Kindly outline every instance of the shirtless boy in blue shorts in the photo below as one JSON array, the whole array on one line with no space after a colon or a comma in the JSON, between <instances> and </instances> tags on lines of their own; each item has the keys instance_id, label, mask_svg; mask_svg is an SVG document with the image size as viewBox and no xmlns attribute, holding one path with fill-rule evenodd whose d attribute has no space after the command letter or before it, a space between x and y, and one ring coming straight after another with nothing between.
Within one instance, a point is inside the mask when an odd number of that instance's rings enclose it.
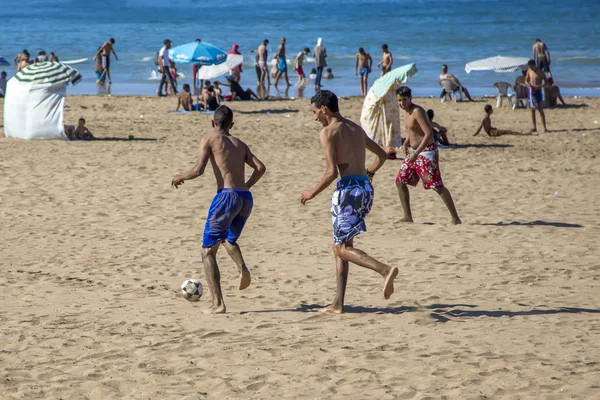
<instances>
[{"instance_id":1,"label":"shirtless boy in blue shorts","mask_svg":"<svg viewBox=\"0 0 600 400\"><path fill-rule=\"evenodd\" d=\"M204 232L202 255L206 278L212 294L212 307L203 312L207 314L225 313L226 309L220 285L220 274L216 260L216 254L221 242L239 269L240 277L239 290L243 290L250 285L251 278L242 256L241 250L236 243L253 208L253 198L249 190L262 176L266 170L265 166L251 151L245 143L230 134L229 130L233 127L233 111L225 106L221 106L215 111L212 123L213 133L202 138L199 158L195 166L184 175L175 175L171 184L177 188L187 180L202 176L210 159L217 183L217 192L210 206ZM249 179L245 182L245 167L246 163L254 170Z\"/></svg>"},{"instance_id":2,"label":"shirtless boy in blue shorts","mask_svg":"<svg viewBox=\"0 0 600 400\"><path fill-rule=\"evenodd\" d=\"M320 90L311 100L311 107L315 118L323 127L320 134L320 141L325 150L326 170L321 182L313 189L302 192L301 203L305 204L325 189L340 175L333 195L331 208L334 242L333 251L336 257L337 285L337 293L332 305L322 309L323 312L344 313L344 299L350 262L377 272L384 278L383 297L388 300L394 291L393 282L399 272L397 267L391 267L376 260L352 246L354 237L366 231L365 218L371 210L374 194L370 181L376 172L383 164L387 158L386 152L367 136L359 125L341 116L336 95L328 90ZM365 148L374 153L377 157L368 169L365 169Z\"/></svg>"}]
</instances>

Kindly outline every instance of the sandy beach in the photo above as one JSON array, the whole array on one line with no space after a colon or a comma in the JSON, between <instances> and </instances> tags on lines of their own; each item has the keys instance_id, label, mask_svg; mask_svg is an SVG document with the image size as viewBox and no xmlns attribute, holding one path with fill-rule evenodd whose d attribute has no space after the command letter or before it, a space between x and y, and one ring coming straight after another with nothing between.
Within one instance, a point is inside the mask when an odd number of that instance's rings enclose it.
<instances>
[{"instance_id":1,"label":"sandy beach","mask_svg":"<svg viewBox=\"0 0 600 400\"><path fill-rule=\"evenodd\" d=\"M169 186L174 173L186 171L195 162L201 137L210 131L211 116L199 113L184 115L168 114L177 105L173 98L68 96L64 122L74 125L81 116L97 138L137 139L80 142L7 140L0 127L0 257L0 399L600 399L600 205L599 198L600 98L566 98L571 107L547 110L549 133L532 136L472 137L492 99L471 103L441 104L438 99L415 99L416 103L435 110L437 122L448 128L450 138L460 146L440 151L442 175L453 196L464 225L454 226L439 196L418 186L410 191L415 224L399 224L402 213L394 181L402 160L389 160L374 178L375 204L367 220L368 232L356 239L356 246L400 269L395 293L388 302L381 295L382 279L375 273L351 265L345 316L324 315L315 311L334 299L335 275L329 207L333 186L305 206L300 205L300 192L313 187L323 175L324 159L308 99L230 103L235 115L233 134L243 138L267 166L267 173L254 189L255 209L239 242L252 274L252 285L244 291L237 291L237 269L222 248L218 255L228 315L204 316L198 312L209 304L209 292L196 304L179 297L179 286L187 277L205 280L200 257L201 239L208 206L216 189L210 166L205 175L176 190ZM527 132L531 127L529 111L503 107L491 116L496 127ZM340 102L342 114L358 122L363 100L353 97Z\"/></svg>"}]
</instances>

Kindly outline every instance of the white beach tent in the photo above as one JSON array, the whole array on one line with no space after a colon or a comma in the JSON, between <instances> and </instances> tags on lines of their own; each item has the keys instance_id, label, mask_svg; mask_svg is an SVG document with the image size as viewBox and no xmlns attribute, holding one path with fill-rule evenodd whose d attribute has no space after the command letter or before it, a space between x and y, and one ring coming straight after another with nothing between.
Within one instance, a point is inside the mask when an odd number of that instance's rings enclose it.
<instances>
[{"instance_id":1,"label":"white beach tent","mask_svg":"<svg viewBox=\"0 0 600 400\"><path fill-rule=\"evenodd\" d=\"M69 82L76 84L81 80L81 76L77 70L69 66L55 62L34 63L23 69L7 82L7 87L4 105L4 130L7 137L26 139L67 139L64 130L64 105L66 93L66 87Z\"/></svg>"}]
</instances>

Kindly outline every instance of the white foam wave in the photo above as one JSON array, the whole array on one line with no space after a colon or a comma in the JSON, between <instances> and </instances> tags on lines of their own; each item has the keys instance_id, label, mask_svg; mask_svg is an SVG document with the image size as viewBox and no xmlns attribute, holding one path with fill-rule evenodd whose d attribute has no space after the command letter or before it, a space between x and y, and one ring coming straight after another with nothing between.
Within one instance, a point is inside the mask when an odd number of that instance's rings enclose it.
<instances>
[{"instance_id":1,"label":"white foam wave","mask_svg":"<svg viewBox=\"0 0 600 400\"><path fill-rule=\"evenodd\" d=\"M145 57L140 60L143 62L147 62L152 60L154 58L152 57Z\"/></svg>"}]
</instances>

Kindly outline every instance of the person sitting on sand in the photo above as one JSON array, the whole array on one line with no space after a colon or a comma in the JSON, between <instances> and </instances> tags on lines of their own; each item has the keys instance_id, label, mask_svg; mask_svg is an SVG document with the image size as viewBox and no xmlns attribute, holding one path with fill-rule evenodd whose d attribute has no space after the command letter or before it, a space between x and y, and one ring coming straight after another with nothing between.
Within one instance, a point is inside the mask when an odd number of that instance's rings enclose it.
<instances>
[{"instance_id":1,"label":"person sitting on sand","mask_svg":"<svg viewBox=\"0 0 600 400\"><path fill-rule=\"evenodd\" d=\"M447 136L447 129L439 124L433 121L435 115L433 110L430 109L426 111L433 129L434 137L435 142L442 145L447 146L451 145Z\"/></svg>"},{"instance_id":2,"label":"person sitting on sand","mask_svg":"<svg viewBox=\"0 0 600 400\"><path fill-rule=\"evenodd\" d=\"M191 92L189 84L183 84L183 91L178 93L177 96L178 103L175 111L178 112L181 106L185 111L191 111L194 109L192 95L191 97Z\"/></svg>"},{"instance_id":3,"label":"person sitting on sand","mask_svg":"<svg viewBox=\"0 0 600 400\"><path fill-rule=\"evenodd\" d=\"M323 76L323 79L333 79L334 77L332 73L332 69L331 68L327 68L326 72Z\"/></svg>"},{"instance_id":4,"label":"person sitting on sand","mask_svg":"<svg viewBox=\"0 0 600 400\"><path fill-rule=\"evenodd\" d=\"M240 100L245 101L251 100L252 98L259 99L259 97L249 88L244 91L240 84L234 80L233 76L229 75L225 78L228 80L229 84L221 83L220 84L225 86L229 86L231 91L231 100L234 100L239 97Z\"/></svg>"},{"instance_id":5,"label":"person sitting on sand","mask_svg":"<svg viewBox=\"0 0 600 400\"><path fill-rule=\"evenodd\" d=\"M95 138L89 129L85 125L86 122L84 118L80 118L78 122L78 126L76 127L73 125L65 125L64 128L66 136L71 140L91 140L95 139Z\"/></svg>"},{"instance_id":6,"label":"person sitting on sand","mask_svg":"<svg viewBox=\"0 0 600 400\"><path fill-rule=\"evenodd\" d=\"M312 68L309 77L310 80L315 80L317 76L317 70L316 68Z\"/></svg>"},{"instance_id":7,"label":"person sitting on sand","mask_svg":"<svg viewBox=\"0 0 600 400\"><path fill-rule=\"evenodd\" d=\"M488 104L484 108L486 114L480 126L474 136L477 136L480 132L483 127L484 131L491 137L495 137L503 135L522 135L524 133L507 130L500 130L496 128L491 125L491 115L493 112L493 107Z\"/></svg>"},{"instance_id":8,"label":"person sitting on sand","mask_svg":"<svg viewBox=\"0 0 600 400\"><path fill-rule=\"evenodd\" d=\"M214 91L219 101L222 101L224 98L223 94L221 88L220 90L219 82L215 81L213 84Z\"/></svg>"},{"instance_id":9,"label":"person sitting on sand","mask_svg":"<svg viewBox=\"0 0 600 400\"><path fill-rule=\"evenodd\" d=\"M548 85L545 87L546 93L546 100L549 107L553 107L558 106L558 99L564 107L566 104L561 94L560 89L555 83L552 77L549 77L547 80Z\"/></svg>"},{"instance_id":10,"label":"person sitting on sand","mask_svg":"<svg viewBox=\"0 0 600 400\"><path fill-rule=\"evenodd\" d=\"M215 111L220 107L220 103L215 91L214 86L209 86L207 90L207 97L205 101L204 102L204 110L207 111Z\"/></svg>"}]
</instances>

